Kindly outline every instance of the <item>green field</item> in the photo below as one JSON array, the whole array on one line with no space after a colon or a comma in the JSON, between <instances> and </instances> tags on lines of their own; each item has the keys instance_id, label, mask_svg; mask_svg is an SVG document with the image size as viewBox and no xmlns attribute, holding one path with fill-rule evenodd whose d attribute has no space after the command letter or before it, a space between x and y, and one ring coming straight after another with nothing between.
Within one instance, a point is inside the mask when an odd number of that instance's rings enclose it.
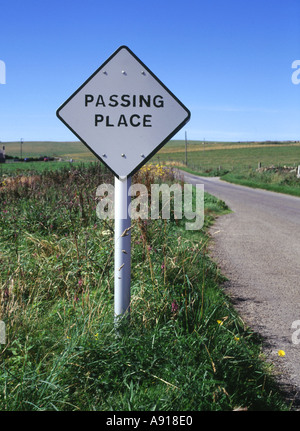
<instances>
[{"instance_id":1,"label":"green field","mask_svg":"<svg viewBox=\"0 0 300 431\"><path fill-rule=\"evenodd\" d=\"M281 168L285 166L296 168L300 163L300 142L291 141L285 142L215 142L189 141L187 148L187 166L186 162L185 142L173 140L168 143L151 159L150 163L160 163L164 164L173 163L183 169L205 176L219 176L228 181L253 187L265 188L271 190L300 196L300 180L296 178L295 172L290 174ZM58 169L64 166L70 166L69 161L72 157L75 165L84 162L92 162L98 159L80 142L24 142L22 150L23 157L34 157L45 156L61 158L62 161L48 162L26 162L0 164L0 176L21 174L25 172L41 172ZM15 157L20 157L20 141L3 143L6 147L6 154ZM274 165L275 169L264 172L258 171L258 165L265 169Z\"/></svg>"},{"instance_id":2,"label":"green field","mask_svg":"<svg viewBox=\"0 0 300 431\"><path fill-rule=\"evenodd\" d=\"M48 141L40 142L27 142L25 141L22 146L22 158L37 157L54 157L61 160L45 162L16 162L12 163L10 159L4 164L0 164L0 177L2 174L13 175L27 173L39 173L51 170L56 170L65 167L70 167L70 159L73 159L73 163L75 166L83 162L94 162L98 159L80 142L52 142ZM20 158L21 154L20 142L2 142L1 145L5 145L5 149L8 156Z\"/></svg>"},{"instance_id":3,"label":"green field","mask_svg":"<svg viewBox=\"0 0 300 431\"><path fill-rule=\"evenodd\" d=\"M187 158L189 167L200 169L218 168L220 165L227 169L240 169L244 167L257 167L259 162L266 165L277 164L300 164L300 142L280 142L276 143L272 142L212 142L190 141L188 144ZM27 142L25 141L22 146L22 156L25 157L51 156L60 157L66 160L72 158L76 161L95 161L96 157L80 142ZM185 142L172 140L168 143L153 157L152 161L177 161L185 164ZM20 142L4 142L0 144L5 146L7 155L20 157Z\"/></svg>"},{"instance_id":4,"label":"green field","mask_svg":"<svg viewBox=\"0 0 300 431\"><path fill-rule=\"evenodd\" d=\"M190 169L201 173L205 173L213 171L218 171L221 166L221 170L238 171L243 171L244 169L257 168L260 162L262 166L279 165L296 165L300 164L300 143L291 142L277 143L270 142L266 143L247 142L243 143L217 142L218 143L206 142L204 144L200 142L190 142L187 147L187 165ZM154 156L154 160L158 160L162 162L169 161L173 161L181 163L185 166L185 145L184 141L171 141L158 153Z\"/></svg>"},{"instance_id":5,"label":"green field","mask_svg":"<svg viewBox=\"0 0 300 431\"><path fill-rule=\"evenodd\" d=\"M260 142L231 143L225 142L213 143L211 142L207 143L191 142L187 148L187 166L185 155L185 143L182 141L171 141L155 156L154 160L164 163L173 162L186 171L205 176L220 176L223 180L251 187L266 189L272 191L291 194L296 196L300 196L300 180L296 175L297 166L300 165L300 143L292 141L290 142Z\"/></svg>"},{"instance_id":6,"label":"green field","mask_svg":"<svg viewBox=\"0 0 300 431\"><path fill-rule=\"evenodd\" d=\"M78 161L95 161L96 159L94 155L87 149L85 145L78 141L74 142L65 142L43 141L42 142L24 141L22 147L22 157L34 157L45 156L52 157L50 156L60 157L64 159L68 159L72 158ZM20 157L21 153L21 146L20 142L2 142L1 145L5 145L6 154L10 156L14 156Z\"/></svg>"},{"instance_id":7,"label":"green field","mask_svg":"<svg viewBox=\"0 0 300 431\"><path fill-rule=\"evenodd\" d=\"M300 142L215 142L189 141L187 149L187 164L188 168L201 173L205 173L220 170L218 169L240 172L246 169L253 168L257 168L259 162L262 166L279 165L296 165L300 164ZM28 157L51 156L59 157L66 161L72 158L75 162L92 161L97 161L96 157L80 142L28 142L24 141L22 148L22 157ZM176 162L185 165L185 141L180 141L172 140L163 147L151 160L151 162ZM6 154L15 157L20 157L20 142L3 142L6 148Z\"/></svg>"}]
</instances>

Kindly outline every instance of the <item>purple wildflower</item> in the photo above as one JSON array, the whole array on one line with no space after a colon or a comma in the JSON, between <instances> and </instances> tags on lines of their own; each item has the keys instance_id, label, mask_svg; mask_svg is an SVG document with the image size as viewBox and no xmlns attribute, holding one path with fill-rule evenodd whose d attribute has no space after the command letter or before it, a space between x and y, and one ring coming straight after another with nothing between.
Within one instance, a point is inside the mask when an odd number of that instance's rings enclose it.
<instances>
[{"instance_id":1,"label":"purple wildflower","mask_svg":"<svg viewBox=\"0 0 300 431\"><path fill-rule=\"evenodd\" d=\"M171 305L172 312L175 313L177 312L179 307L178 306L177 302L175 301L173 301Z\"/></svg>"}]
</instances>

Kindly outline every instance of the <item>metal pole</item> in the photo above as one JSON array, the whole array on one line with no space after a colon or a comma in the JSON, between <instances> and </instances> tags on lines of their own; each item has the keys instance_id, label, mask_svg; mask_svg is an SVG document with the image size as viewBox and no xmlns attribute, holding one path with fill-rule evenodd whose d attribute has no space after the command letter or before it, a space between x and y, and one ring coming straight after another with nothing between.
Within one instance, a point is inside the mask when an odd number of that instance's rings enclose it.
<instances>
[{"instance_id":1,"label":"metal pole","mask_svg":"<svg viewBox=\"0 0 300 431\"><path fill-rule=\"evenodd\" d=\"M118 323L125 314L129 317L130 307L130 292L131 270L131 222L130 215L128 215L128 208L130 201L128 193L131 183L131 177L123 179L119 179L115 177L115 251L114 286L114 307L115 323Z\"/></svg>"}]
</instances>

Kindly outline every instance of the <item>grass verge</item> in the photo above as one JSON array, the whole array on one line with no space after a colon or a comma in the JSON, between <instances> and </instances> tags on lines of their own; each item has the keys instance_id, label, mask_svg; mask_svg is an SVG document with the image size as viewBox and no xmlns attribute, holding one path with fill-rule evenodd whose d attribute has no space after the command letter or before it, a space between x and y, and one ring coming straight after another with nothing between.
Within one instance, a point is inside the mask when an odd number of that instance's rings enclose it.
<instances>
[{"instance_id":1,"label":"grass verge","mask_svg":"<svg viewBox=\"0 0 300 431\"><path fill-rule=\"evenodd\" d=\"M0 383L0 410L83 410L200 411L232 410L242 407L249 410L283 410L287 409L271 376L269 366L262 360L260 342L255 334L244 325L220 287L223 277L207 253L208 238L207 229L217 215L228 210L223 202L205 194L205 227L199 231L186 231L183 219L133 221L132 229L132 294L130 323L124 321L116 334L113 321L113 222L97 220L95 208L96 187L101 183L112 181L111 176L96 163L87 167L81 166L54 172L47 172L27 182L12 182L1 189L0 194L2 217L0 223L0 258L2 270L0 275L1 309L0 319L6 323L7 343L1 346ZM154 169L139 172L134 181L148 185L159 180ZM165 171L163 181L173 181L172 172Z\"/></svg>"},{"instance_id":2,"label":"grass verge","mask_svg":"<svg viewBox=\"0 0 300 431\"><path fill-rule=\"evenodd\" d=\"M254 188L258 188L275 192L289 194L295 196L300 196L300 179L296 177L296 173L290 173L285 171L283 167L277 167L268 171L262 172L251 170L245 173L237 173L231 172L226 174L222 176L222 179L229 182L246 186Z\"/></svg>"},{"instance_id":3,"label":"grass verge","mask_svg":"<svg viewBox=\"0 0 300 431\"><path fill-rule=\"evenodd\" d=\"M183 166L180 166L180 170L196 175L207 177L217 176L226 181L232 183L249 187L262 189L279 193L282 193L300 197L300 179L296 177L295 172L290 173L285 170L285 168L280 166L272 168L262 172L258 170L252 169L245 170L244 172L237 172L235 171L229 172L223 169L212 169L207 172L199 172Z\"/></svg>"}]
</instances>

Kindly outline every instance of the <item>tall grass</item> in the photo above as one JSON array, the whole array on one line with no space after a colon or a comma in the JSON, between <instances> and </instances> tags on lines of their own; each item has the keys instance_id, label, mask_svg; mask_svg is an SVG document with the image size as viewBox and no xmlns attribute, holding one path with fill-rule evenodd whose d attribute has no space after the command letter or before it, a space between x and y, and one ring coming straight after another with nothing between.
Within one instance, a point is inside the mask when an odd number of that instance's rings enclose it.
<instances>
[{"instance_id":1,"label":"tall grass","mask_svg":"<svg viewBox=\"0 0 300 431\"><path fill-rule=\"evenodd\" d=\"M287 171L282 165L262 171L253 169L246 170L242 173L234 173L236 172L225 173L221 178L225 180L234 183L256 188L260 188L271 191L289 194L296 196L300 196L300 178L297 178L295 169L291 172Z\"/></svg>"},{"instance_id":2,"label":"tall grass","mask_svg":"<svg viewBox=\"0 0 300 431\"><path fill-rule=\"evenodd\" d=\"M262 361L259 340L243 323L220 288L223 278L215 264L209 259L207 248L209 239L206 229L216 215L227 210L225 204L205 194L205 228L201 231L184 231L184 220L134 220L132 227L132 252L131 317L115 332L113 317L113 222L96 219L96 189L99 184L113 180L110 174L96 163L88 167L80 166L42 174L26 180L17 179L1 188L0 255L1 270L0 281L1 302L0 319L6 321L7 343L1 347L0 382L0 410L232 410L241 406L250 410L268 409L277 410L286 409L266 364ZM134 180L149 185L158 179L161 169L152 168L137 173ZM173 171L164 170L164 181L174 181Z\"/></svg>"}]
</instances>

